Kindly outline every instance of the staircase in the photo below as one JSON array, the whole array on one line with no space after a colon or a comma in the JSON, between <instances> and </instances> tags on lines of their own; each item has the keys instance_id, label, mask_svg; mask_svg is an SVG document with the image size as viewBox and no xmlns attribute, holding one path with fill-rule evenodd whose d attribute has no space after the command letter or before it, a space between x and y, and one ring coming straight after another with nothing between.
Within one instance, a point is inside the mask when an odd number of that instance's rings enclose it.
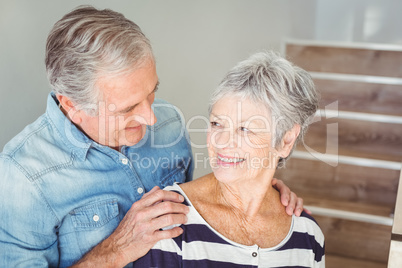
<instances>
[{"instance_id":1,"label":"staircase","mask_svg":"<svg viewBox=\"0 0 402 268\"><path fill-rule=\"evenodd\" d=\"M320 109L317 113L308 131L303 144L299 144L285 168L277 170L275 177L281 179L295 192L304 199L305 206L310 209L324 233L326 240L326 268L344 267L363 268L374 268L387 267L391 238L391 233L402 159L402 47L393 45L328 43L298 40L288 40L284 46L284 55L295 64L310 72L321 95Z\"/></svg>"}]
</instances>

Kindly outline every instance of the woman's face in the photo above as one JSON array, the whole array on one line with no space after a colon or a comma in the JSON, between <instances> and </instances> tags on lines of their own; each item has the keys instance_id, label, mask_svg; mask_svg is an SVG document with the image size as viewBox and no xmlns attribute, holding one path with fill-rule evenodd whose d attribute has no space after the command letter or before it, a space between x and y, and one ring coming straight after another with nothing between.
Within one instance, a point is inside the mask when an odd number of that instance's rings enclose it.
<instances>
[{"instance_id":1,"label":"woman's face","mask_svg":"<svg viewBox=\"0 0 402 268\"><path fill-rule=\"evenodd\" d=\"M257 104L249 100L243 100L237 97L224 97L213 106L210 116L210 126L207 137L208 150L211 166L215 176L220 182L233 182L241 180L253 179L262 176L267 177L267 172L273 174L275 171L277 163L277 151L272 147L271 142L273 135L272 131L274 128L271 116L267 108L260 104Z\"/></svg>"}]
</instances>

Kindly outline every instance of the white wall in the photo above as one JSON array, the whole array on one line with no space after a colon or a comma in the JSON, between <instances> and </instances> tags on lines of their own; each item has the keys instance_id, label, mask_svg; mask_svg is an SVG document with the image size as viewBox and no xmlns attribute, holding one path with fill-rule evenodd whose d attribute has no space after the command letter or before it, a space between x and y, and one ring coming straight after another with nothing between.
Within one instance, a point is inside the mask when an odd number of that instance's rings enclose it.
<instances>
[{"instance_id":1,"label":"white wall","mask_svg":"<svg viewBox=\"0 0 402 268\"><path fill-rule=\"evenodd\" d=\"M44 52L46 37L53 24L66 13L80 4L91 4L99 8L110 8L120 12L138 24L152 42L157 61L157 69L161 84L157 95L175 104L181 109L187 120L197 115L205 116L210 92L214 89L226 72L238 61L259 50L272 48L279 51L282 40L288 37L296 38L402 44L400 25L402 25L401 17L396 10L402 10L401 1L393 0L370 1L354 0L331 1L327 0L255 0L251 1L241 0L167 0L139 1L130 0L112 1L103 0L91 1L20 0L16 1L0 0L0 148L27 124L33 121L44 112L47 95L50 89L46 79L44 64ZM205 135L201 133L191 133L192 142L197 145L205 144ZM209 169L200 164L195 174L199 177ZM199 153L205 153L205 149L198 149L194 146L195 159L201 160ZM190 125L191 129L205 127L199 120ZM363 17L360 10L366 10ZM346 18L341 14L349 14Z\"/></svg>"},{"instance_id":2,"label":"white wall","mask_svg":"<svg viewBox=\"0 0 402 268\"><path fill-rule=\"evenodd\" d=\"M402 44L402 18L401 14L402 8L402 0L339 0L335 1L325 0L317 1L316 10L315 39L322 40L350 41L357 42L385 43L394 44Z\"/></svg>"}]
</instances>

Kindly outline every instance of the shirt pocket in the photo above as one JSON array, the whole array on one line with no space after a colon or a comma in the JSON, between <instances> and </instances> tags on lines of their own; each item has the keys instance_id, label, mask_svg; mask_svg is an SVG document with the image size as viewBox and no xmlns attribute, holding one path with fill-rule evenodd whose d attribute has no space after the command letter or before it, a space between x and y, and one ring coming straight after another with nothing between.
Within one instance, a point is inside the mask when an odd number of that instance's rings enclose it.
<instances>
[{"instance_id":1,"label":"shirt pocket","mask_svg":"<svg viewBox=\"0 0 402 268\"><path fill-rule=\"evenodd\" d=\"M120 221L118 204L117 199L110 199L101 201L93 203L77 208L70 212L71 220L75 234L75 238L82 254L84 254L110 235L117 227Z\"/></svg>"},{"instance_id":2,"label":"shirt pocket","mask_svg":"<svg viewBox=\"0 0 402 268\"><path fill-rule=\"evenodd\" d=\"M117 199L112 199L110 200L103 201L77 208L70 212L74 228L78 230L80 229L95 228L104 226L114 218L118 216L119 212Z\"/></svg>"}]
</instances>

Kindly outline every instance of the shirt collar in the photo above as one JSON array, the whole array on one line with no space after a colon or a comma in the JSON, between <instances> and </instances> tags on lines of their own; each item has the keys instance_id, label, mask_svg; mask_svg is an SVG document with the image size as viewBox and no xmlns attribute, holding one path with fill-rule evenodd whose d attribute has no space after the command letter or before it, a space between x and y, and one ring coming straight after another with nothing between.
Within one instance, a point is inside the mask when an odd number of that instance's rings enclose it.
<instances>
[{"instance_id":1,"label":"shirt collar","mask_svg":"<svg viewBox=\"0 0 402 268\"><path fill-rule=\"evenodd\" d=\"M86 158L89 149L94 142L94 141L89 138L72 123L63 113L58 106L59 103L54 92L51 92L48 96L46 114L57 133L62 142L77 156L79 160L84 161Z\"/></svg>"}]
</instances>

